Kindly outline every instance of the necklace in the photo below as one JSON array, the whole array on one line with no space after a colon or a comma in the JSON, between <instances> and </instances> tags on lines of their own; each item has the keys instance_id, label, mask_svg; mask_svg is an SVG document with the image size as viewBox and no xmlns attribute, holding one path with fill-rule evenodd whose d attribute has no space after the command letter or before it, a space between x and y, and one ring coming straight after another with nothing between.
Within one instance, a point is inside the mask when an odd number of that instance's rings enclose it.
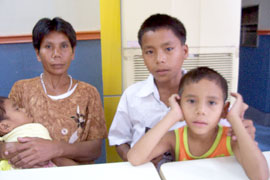
<instances>
[{"instance_id":1,"label":"necklace","mask_svg":"<svg viewBox=\"0 0 270 180\"><path fill-rule=\"evenodd\" d=\"M40 76L41 83L43 87L45 94L48 95L47 92L44 81L43 80L43 73L41 73ZM72 76L70 75L68 75L70 79L70 85L67 91L68 92L71 90L72 86Z\"/></svg>"}]
</instances>

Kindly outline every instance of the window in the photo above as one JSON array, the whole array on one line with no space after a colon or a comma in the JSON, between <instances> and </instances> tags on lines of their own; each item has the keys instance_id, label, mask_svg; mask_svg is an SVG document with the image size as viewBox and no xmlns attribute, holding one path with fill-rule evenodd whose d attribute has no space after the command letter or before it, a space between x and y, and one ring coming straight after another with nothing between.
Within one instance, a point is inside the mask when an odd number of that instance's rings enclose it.
<instances>
[{"instance_id":1,"label":"window","mask_svg":"<svg viewBox=\"0 0 270 180\"><path fill-rule=\"evenodd\" d=\"M258 41L257 28L258 30L258 11L259 7L258 5L256 6L242 8L242 12L241 27L241 46L253 47L257 47Z\"/></svg>"}]
</instances>

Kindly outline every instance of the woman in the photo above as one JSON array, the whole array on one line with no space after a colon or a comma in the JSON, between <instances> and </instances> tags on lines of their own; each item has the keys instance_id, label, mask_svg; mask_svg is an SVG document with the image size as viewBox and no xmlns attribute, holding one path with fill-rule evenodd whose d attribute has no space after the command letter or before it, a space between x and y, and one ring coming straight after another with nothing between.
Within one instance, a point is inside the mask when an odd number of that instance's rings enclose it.
<instances>
[{"instance_id":1,"label":"woman","mask_svg":"<svg viewBox=\"0 0 270 180\"><path fill-rule=\"evenodd\" d=\"M76 42L76 34L71 24L60 18L55 18L51 20L47 18L43 18L37 22L32 32L33 38L33 45L35 49L38 61L42 63L44 71L40 76L30 79L21 80L15 83L12 88L9 97L21 108L25 108L28 115L35 122L43 124L49 131L53 141L50 141L38 138L19 138L17 143L0 145L0 151L3 158L7 158L15 167L26 168L34 167L53 158L62 157L69 158L79 163L83 164L92 162L100 156L101 152L102 139L106 138L107 134L102 105L99 94L96 88L89 84L73 79L68 73L68 69L72 60L74 59Z\"/></svg>"}]
</instances>

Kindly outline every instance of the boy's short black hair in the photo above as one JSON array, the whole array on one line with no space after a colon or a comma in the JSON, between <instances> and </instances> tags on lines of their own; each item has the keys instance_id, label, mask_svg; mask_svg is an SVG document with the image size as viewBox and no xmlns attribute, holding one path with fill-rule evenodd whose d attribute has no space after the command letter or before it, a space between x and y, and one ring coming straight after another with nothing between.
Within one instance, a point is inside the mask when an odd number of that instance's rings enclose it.
<instances>
[{"instance_id":1,"label":"boy's short black hair","mask_svg":"<svg viewBox=\"0 0 270 180\"><path fill-rule=\"evenodd\" d=\"M4 119L6 118L5 104L5 100L9 99L6 97L0 96L0 122Z\"/></svg>"},{"instance_id":2,"label":"boy's short black hair","mask_svg":"<svg viewBox=\"0 0 270 180\"><path fill-rule=\"evenodd\" d=\"M210 81L214 81L221 89L223 93L223 97L225 102L228 96L228 87L226 79L220 74L216 71L210 68L206 67L199 67L191 70L181 78L180 84L179 87L179 95L181 96L182 92L183 94L184 86L190 83L198 83L200 80L205 79L209 80Z\"/></svg>"},{"instance_id":3,"label":"boy's short black hair","mask_svg":"<svg viewBox=\"0 0 270 180\"><path fill-rule=\"evenodd\" d=\"M174 34L178 37L181 43L181 44L185 44L186 40L186 30L182 22L177 19L166 14L154 14L147 18L142 24L138 33L138 40L141 47L142 45L142 38L145 33L149 31L155 31L162 28L166 28L172 30Z\"/></svg>"},{"instance_id":4,"label":"boy's short black hair","mask_svg":"<svg viewBox=\"0 0 270 180\"><path fill-rule=\"evenodd\" d=\"M48 18L43 18L39 20L36 24L33 29L32 34L33 45L35 49L40 50L40 46L42 41L44 37L54 31L58 32L63 33L67 36L71 44L72 50L76 45L76 35L75 31L70 23L58 17L56 17L52 19L52 20Z\"/></svg>"}]
</instances>

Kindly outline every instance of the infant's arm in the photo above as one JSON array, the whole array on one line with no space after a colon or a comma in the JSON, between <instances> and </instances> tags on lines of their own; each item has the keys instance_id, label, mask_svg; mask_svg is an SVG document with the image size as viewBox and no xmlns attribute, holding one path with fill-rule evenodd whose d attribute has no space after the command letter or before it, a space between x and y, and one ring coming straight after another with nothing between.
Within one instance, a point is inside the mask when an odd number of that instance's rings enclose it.
<instances>
[{"instance_id":1,"label":"infant's arm","mask_svg":"<svg viewBox=\"0 0 270 180\"><path fill-rule=\"evenodd\" d=\"M52 162L57 166L70 166L77 165L79 164L74 161L74 160L62 157L58 157L60 158L56 158L52 159Z\"/></svg>"}]
</instances>

